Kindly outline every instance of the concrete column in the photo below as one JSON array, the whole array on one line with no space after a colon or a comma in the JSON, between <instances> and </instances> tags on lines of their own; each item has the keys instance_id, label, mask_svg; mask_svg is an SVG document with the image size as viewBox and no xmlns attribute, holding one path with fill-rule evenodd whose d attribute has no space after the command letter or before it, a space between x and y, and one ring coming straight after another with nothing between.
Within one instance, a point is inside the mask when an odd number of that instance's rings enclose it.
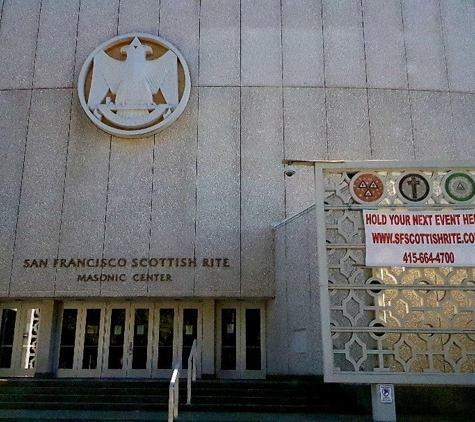
<instances>
[{"instance_id":1,"label":"concrete column","mask_svg":"<svg viewBox=\"0 0 475 422\"><path fill-rule=\"evenodd\" d=\"M62 302L51 300L42 303L40 307L40 321L39 334L36 354L37 352L35 372L35 377L40 378L45 378L54 377L56 373L55 362L56 364L58 338L59 334L59 321L61 306Z\"/></svg>"},{"instance_id":2,"label":"concrete column","mask_svg":"<svg viewBox=\"0 0 475 422\"><path fill-rule=\"evenodd\" d=\"M394 385L390 384L372 384L371 387L372 407L373 419L374 422L396 422L396 411L395 402Z\"/></svg>"},{"instance_id":3,"label":"concrete column","mask_svg":"<svg viewBox=\"0 0 475 422\"><path fill-rule=\"evenodd\" d=\"M215 376L215 369L214 365L215 357L214 335L215 327L215 300L205 300L202 307L203 317L203 332L201 348L201 373L206 376Z\"/></svg>"}]
</instances>

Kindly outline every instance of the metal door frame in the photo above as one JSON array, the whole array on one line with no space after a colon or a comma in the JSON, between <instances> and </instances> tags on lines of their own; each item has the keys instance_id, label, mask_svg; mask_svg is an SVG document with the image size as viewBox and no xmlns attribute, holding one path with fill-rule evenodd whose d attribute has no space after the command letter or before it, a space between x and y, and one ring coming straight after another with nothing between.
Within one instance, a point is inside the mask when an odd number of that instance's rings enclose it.
<instances>
[{"instance_id":1,"label":"metal door frame","mask_svg":"<svg viewBox=\"0 0 475 422\"><path fill-rule=\"evenodd\" d=\"M239 301L225 300L216 302L216 327L215 331L216 341L216 377L223 378L262 379L266 377L266 344L265 340L266 312L266 306L265 302L257 301ZM246 309L260 309L260 315L261 363L261 370L246 370L246 317L245 313ZM236 370L225 370L221 369L221 350L222 336L221 332L222 318L222 309L236 309Z\"/></svg>"},{"instance_id":2,"label":"metal door frame","mask_svg":"<svg viewBox=\"0 0 475 422\"><path fill-rule=\"evenodd\" d=\"M0 376L25 377L33 377L35 374L35 365L33 356L33 365L28 368L26 360L30 360L29 354L32 348L33 335L38 340L40 333L40 324L41 302L8 301L0 304L0 325L3 313L3 309L16 309L17 313L15 321L15 325L12 348L11 364L10 368L0 368ZM34 327L34 321L30 321L34 317L32 312L38 308L38 319L35 333L33 333Z\"/></svg>"}]
</instances>

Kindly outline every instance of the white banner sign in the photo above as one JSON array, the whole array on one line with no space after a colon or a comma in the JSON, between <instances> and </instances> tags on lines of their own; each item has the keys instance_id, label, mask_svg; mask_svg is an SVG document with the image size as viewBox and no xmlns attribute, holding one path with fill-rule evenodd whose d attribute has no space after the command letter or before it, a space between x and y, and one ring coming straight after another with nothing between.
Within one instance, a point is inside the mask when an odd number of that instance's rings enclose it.
<instances>
[{"instance_id":1,"label":"white banner sign","mask_svg":"<svg viewBox=\"0 0 475 422\"><path fill-rule=\"evenodd\" d=\"M470 267L475 266L475 211L433 212L384 212L364 210L363 214L365 230L366 248L366 266L410 266L414 267L455 266Z\"/></svg>"}]
</instances>

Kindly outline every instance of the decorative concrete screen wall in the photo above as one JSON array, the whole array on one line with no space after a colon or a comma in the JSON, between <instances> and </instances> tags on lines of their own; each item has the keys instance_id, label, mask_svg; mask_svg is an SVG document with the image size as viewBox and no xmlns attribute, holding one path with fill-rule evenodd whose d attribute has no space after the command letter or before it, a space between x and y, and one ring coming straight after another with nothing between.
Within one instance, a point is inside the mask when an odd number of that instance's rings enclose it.
<instances>
[{"instance_id":1,"label":"decorative concrete screen wall","mask_svg":"<svg viewBox=\"0 0 475 422\"><path fill-rule=\"evenodd\" d=\"M352 162L316 162L315 166L316 184L316 214L318 229L318 252L325 380L331 382L452 384L473 384L475 368L475 257L474 248L475 218L475 168L464 164L436 163Z\"/></svg>"}]
</instances>

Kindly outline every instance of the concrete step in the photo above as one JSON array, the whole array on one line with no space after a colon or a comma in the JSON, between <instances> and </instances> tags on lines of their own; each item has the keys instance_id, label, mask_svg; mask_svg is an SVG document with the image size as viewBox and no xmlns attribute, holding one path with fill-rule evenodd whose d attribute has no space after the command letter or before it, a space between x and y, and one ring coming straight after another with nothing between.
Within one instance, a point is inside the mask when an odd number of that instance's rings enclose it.
<instances>
[{"instance_id":1,"label":"concrete step","mask_svg":"<svg viewBox=\"0 0 475 422\"><path fill-rule=\"evenodd\" d=\"M88 412L104 413L104 417L109 417L115 411L144 415L168 411L168 380L116 380L70 379L43 380L27 379L7 379L0 383L0 409L11 413L32 410L44 412L51 411L57 417L70 412L79 412L87 415ZM183 408L190 414L203 412L248 414L250 413L289 414L297 412L304 414L315 413L362 413L362 409L336 385L323 384L319 379L294 380L262 380L256 381L228 380L199 380L192 384L192 405L186 405L186 379L180 383L180 412Z\"/></svg>"},{"instance_id":2,"label":"concrete step","mask_svg":"<svg viewBox=\"0 0 475 422\"><path fill-rule=\"evenodd\" d=\"M38 380L32 379L6 379L0 381L0 410L27 410L34 409L38 411L105 411L166 412L168 408L168 381L125 381L77 379Z\"/></svg>"},{"instance_id":3,"label":"concrete step","mask_svg":"<svg viewBox=\"0 0 475 422\"><path fill-rule=\"evenodd\" d=\"M126 422L130 421L137 422L166 422L168 415L164 412L152 412L148 413L132 412L119 412L71 411L65 412L53 411L5 411L1 410L0 415L0 421L31 422L92 422L105 421ZM239 413L185 412L180 413L176 422L373 422L371 415L331 414L301 414L295 413L287 414ZM466 422L473 419L450 416L424 416L402 415L397 418L399 422Z\"/></svg>"},{"instance_id":4,"label":"concrete step","mask_svg":"<svg viewBox=\"0 0 475 422\"><path fill-rule=\"evenodd\" d=\"M192 404L187 408L194 411L237 412L284 413L298 412L303 413L365 413L364 409L357 402L353 396L337 384L324 384L320 379L310 378L306 379L278 380L254 381L203 381L199 380L192 386Z\"/></svg>"},{"instance_id":5,"label":"concrete step","mask_svg":"<svg viewBox=\"0 0 475 422\"><path fill-rule=\"evenodd\" d=\"M164 412L152 412L148 413L134 412L124 412L114 411L110 412L90 411L68 411L64 412L40 411L7 411L7 413L2 411L0 414L0 421L14 420L16 422L26 422L30 421L47 422L90 422L107 421L124 422L128 421L139 422L147 422L151 421L160 422L167 422L168 414ZM189 412L185 411L179 413L176 422L371 422L372 418L368 416L351 415L305 414L291 413L293 414L283 414L243 413Z\"/></svg>"},{"instance_id":6,"label":"concrete step","mask_svg":"<svg viewBox=\"0 0 475 422\"><path fill-rule=\"evenodd\" d=\"M124 421L143 422L155 421L153 422L168 422L168 412L153 412L125 411L115 410L111 411L93 410L40 410L36 409L32 410L21 410L17 409L13 410L4 410L3 408L0 412L0 421L29 422L27 421L44 422L87 422L110 421L120 422Z\"/></svg>"}]
</instances>

